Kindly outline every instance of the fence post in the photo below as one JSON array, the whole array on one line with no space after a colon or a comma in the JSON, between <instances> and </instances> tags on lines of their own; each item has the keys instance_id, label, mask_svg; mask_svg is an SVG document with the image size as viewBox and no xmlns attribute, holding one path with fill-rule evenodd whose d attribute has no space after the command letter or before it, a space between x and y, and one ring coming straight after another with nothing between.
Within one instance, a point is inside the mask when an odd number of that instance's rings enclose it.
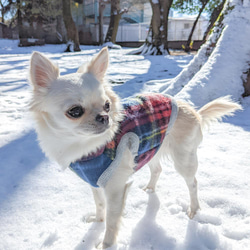
<instances>
[{"instance_id":1,"label":"fence post","mask_svg":"<svg viewBox=\"0 0 250 250\"><path fill-rule=\"evenodd\" d=\"M139 41L142 40L141 35L142 31L141 33L141 23L139 23Z\"/></svg>"},{"instance_id":2,"label":"fence post","mask_svg":"<svg viewBox=\"0 0 250 250\"><path fill-rule=\"evenodd\" d=\"M99 23L98 22L97 18L98 16L98 2L99 1L95 0L94 5L94 10L95 24Z\"/></svg>"}]
</instances>

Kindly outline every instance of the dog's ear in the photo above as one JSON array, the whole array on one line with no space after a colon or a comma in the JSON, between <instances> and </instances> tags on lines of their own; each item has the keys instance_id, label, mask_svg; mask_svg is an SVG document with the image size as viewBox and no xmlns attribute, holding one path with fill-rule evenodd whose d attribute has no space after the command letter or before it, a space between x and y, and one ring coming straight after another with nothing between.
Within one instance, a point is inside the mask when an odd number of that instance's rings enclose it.
<instances>
[{"instance_id":1,"label":"dog's ear","mask_svg":"<svg viewBox=\"0 0 250 250\"><path fill-rule=\"evenodd\" d=\"M98 80L101 82L102 82L108 67L109 61L109 55L107 47L105 47L92 59L88 66L87 72L92 73L96 78Z\"/></svg>"},{"instance_id":2,"label":"dog's ear","mask_svg":"<svg viewBox=\"0 0 250 250\"><path fill-rule=\"evenodd\" d=\"M59 70L57 66L52 63L49 59L38 52L33 52L30 62L30 78L31 82L34 87L35 91L36 90L40 88L48 88L52 81L56 80L59 75Z\"/></svg>"}]
</instances>

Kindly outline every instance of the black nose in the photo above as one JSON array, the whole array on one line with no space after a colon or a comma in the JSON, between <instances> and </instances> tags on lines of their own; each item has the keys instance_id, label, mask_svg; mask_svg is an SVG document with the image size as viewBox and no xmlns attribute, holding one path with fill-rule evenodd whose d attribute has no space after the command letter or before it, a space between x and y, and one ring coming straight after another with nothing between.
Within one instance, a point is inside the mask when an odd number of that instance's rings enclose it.
<instances>
[{"instance_id":1,"label":"black nose","mask_svg":"<svg viewBox=\"0 0 250 250\"><path fill-rule=\"evenodd\" d=\"M102 115L98 114L96 117L96 121L101 123L105 125L107 125L109 122L109 116L107 115Z\"/></svg>"}]
</instances>

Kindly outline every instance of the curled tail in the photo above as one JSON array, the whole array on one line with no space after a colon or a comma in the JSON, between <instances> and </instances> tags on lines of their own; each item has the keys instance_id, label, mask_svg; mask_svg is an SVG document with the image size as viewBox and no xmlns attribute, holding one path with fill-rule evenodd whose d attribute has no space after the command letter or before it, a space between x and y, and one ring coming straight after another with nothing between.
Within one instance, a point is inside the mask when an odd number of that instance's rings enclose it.
<instances>
[{"instance_id":1,"label":"curled tail","mask_svg":"<svg viewBox=\"0 0 250 250\"><path fill-rule=\"evenodd\" d=\"M231 96L226 96L214 100L203 106L198 112L200 115L202 119L202 127L204 127L209 126L212 122L219 121L225 116L232 116L236 110L242 110L242 108L239 104L232 101L230 97Z\"/></svg>"}]
</instances>

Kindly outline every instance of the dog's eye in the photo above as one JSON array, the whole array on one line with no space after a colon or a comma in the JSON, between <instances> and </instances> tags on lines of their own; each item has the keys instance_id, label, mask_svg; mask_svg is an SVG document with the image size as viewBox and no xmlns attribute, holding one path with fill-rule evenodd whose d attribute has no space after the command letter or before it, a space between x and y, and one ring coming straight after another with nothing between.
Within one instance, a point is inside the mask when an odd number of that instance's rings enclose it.
<instances>
[{"instance_id":1,"label":"dog's eye","mask_svg":"<svg viewBox=\"0 0 250 250\"><path fill-rule=\"evenodd\" d=\"M80 106L75 106L71 108L66 112L66 115L71 118L80 118L84 113L84 108Z\"/></svg>"},{"instance_id":2,"label":"dog's eye","mask_svg":"<svg viewBox=\"0 0 250 250\"><path fill-rule=\"evenodd\" d=\"M104 110L107 112L111 111L110 110L110 102L108 101L107 100L104 106Z\"/></svg>"}]
</instances>

